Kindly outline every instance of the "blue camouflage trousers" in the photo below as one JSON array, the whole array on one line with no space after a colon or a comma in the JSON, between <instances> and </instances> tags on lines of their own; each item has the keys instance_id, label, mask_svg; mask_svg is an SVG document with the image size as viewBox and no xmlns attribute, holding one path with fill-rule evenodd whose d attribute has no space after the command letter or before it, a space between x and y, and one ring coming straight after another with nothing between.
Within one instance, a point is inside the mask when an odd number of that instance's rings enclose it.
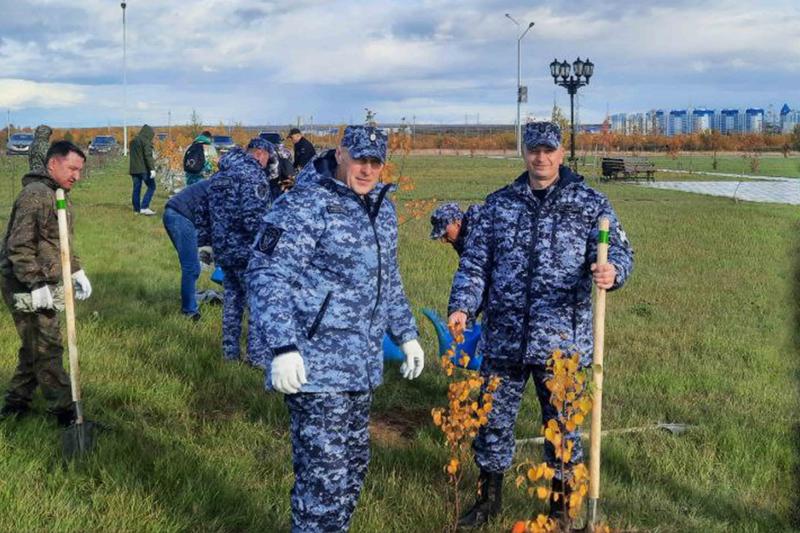
<instances>
[{"instance_id":1,"label":"blue camouflage trousers","mask_svg":"<svg viewBox=\"0 0 800 533\"><path fill-rule=\"evenodd\" d=\"M223 357L227 360L240 360L240 341L242 330L242 320L247 301L244 274L245 269L231 269L223 268L224 275L223 286L224 290L223 307L222 339ZM254 363L258 360L259 353L255 336L255 329L252 324L252 320L249 320L247 342L247 358Z\"/></svg>"},{"instance_id":2,"label":"blue camouflage trousers","mask_svg":"<svg viewBox=\"0 0 800 533\"><path fill-rule=\"evenodd\" d=\"M291 493L292 533L331 532L347 531L362 488L370 457L368 421L373 392L301 393L284 396L289 411L295 483Z\"/></svg>"},{"instance_id":3,"label":"blue camouflage trousers","mask_svg":"<svg viewBox=\"0 0 800 533\"><path fill-rule=\"evenodd\" d=\"M483 377L498 376L501 380L500 385L493 394L492 408L488 416L488 423L481 427L473 443L476 463L482 470L493 473L501 473L511 467L515 448L514 429L522 397L529 377L533 380L542 413L542 424L546 425L549 420L558 418L558 412L550 403L550 392L545 385L545 380L551 375L544 365L497 364L489 360L484 360L480 372ZM572 440L574 446L568 467L583 462L583 450L579 429L573 432L566 432L562 425L566 440ZM546 441L544 451L544 458L549 466L556 469L556 478L561 479L560 462L556 460L554 446ZM481 399L486 391L484 383L481 393Z\"/></svg>"}]
</instances>

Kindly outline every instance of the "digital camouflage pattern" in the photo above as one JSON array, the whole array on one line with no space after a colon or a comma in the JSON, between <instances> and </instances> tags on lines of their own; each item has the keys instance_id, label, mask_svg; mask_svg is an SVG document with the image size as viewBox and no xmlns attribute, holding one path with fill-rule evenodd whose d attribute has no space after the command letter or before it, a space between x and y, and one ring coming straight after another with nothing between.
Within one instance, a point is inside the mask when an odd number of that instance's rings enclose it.
<instances>
[{"instance_id":1,"label":"digital camouflage pattern","mask_svg":"<svg viewBox=\"0 0 800 533\"><path fill-rule=\"evenodd\" d=\"M149 125L145 124L137 134L130 142L129 149L129 174L133 175L140 174L148 174L149 178L150 171L156 169L153 154L153 145L154 131Z\"/></svg>"},{"instance_id":2,"label":"digital camouflage pattern","mask_svg":"<svg viewBox=\"0 0 800 533\"><path fill-rule=\"evenodd\" d=\"M29 166L30 172L40 174L47 174L46 159L46 155L50 145L50 138L52 134L52 129L46 125L39 125L35 130L34 135L34 139L30 147L29 156Z\"/></svg>"},{"instance_id":3,"label":"digital camouflage pattern","mask_svg":"<svg viewBox=\"0 0 800 533\"><path fill-rule=\"evenodd\" d=\"M472 230L477 224L479 219L482 206L477 204L470 205L466 212L462 212L458 204L453 202L443 204L434 210L431 216L431 221L432 229L430 239L441 239L445 234L447 226L452 223L457 221L461 221L461 225L457 239L451 243L455 251L461 256L469 236Z\"/></svg>"},{"instance_id":4,"label":"digital camouflage pattern","mask_svg":"<svg viewBox=\"0 0 800 533\"><path fill-rule=\"evenodd\" d=\"M290 415L295 483L291 493L292 533L307 533L342 532L347 531L362 488L370 457L368 422L372 396L371 392L341 392L286 395L285 399Z\"/></svg>"},{"instance_id":5,"label":"digital camouflage pattern","mask_svg":"<svg viewBox=\"0 0 800 533\"><path fill-rule=\"evenodd\" d=\"M432 212L430 220L432 228L430 236L430 239L434 240L439 239L444 236L448 225L463 218L464 214L457 203L453 202L448 202L439 206Z\"/></svg>"},{"instance_id":6,"label":"digital camouflage pattern","mask_svg":"<svg viewBox=\"0 0 800 533\"><path fill-rule=\"evenodd\" d=\"M341 143L341 146L347 149L351 157L355 159L366 158L375 158L385 163L387 151L387 135L381 129L371 126L346 126Z\"/></svg>"},{"instance_id":7,"label":"digital camouflage pattern","mask_svg":"<svg viewBox=\"0 0 800 533\"><path fill-rule=\"evenodd\" d=\"M417 337L416 325L403 289L397 262L397 220L395 207L386 197L391 187L380 184L362 199L336 178L335 151L330 150L306 166L300 174L295 188L280 197L265 218L256 240L247 274L249 302L260 343L271 349L266 364L268 377L272 356L297 349L303 358L308 382L302 392L368 391L381 384L383 367L382 341L385 330L398 345Z\"/></svg>"},{"instance_id":8,"label":"digital camouflage pattern","mask_svg":"<svg viewBox=\"0 0 800 533\"><path fill-rule=\"evenodd\" d=\"M269 188L264 171L256 159L239 148L234 148L220 159L220 170L212 176L208 193L209 216L211 232L211 240L216 263L226 269L245 269L251 254L251 248L263 217L269 209Z\"/></svg>"},{"instance_id":9,"label":"digital camouflage pattern","mask_svg":"<svg viewBox=\"0 0 800 533\"><path fill-rule=\"evenodd\" d=\"M243 269L223 269L224 273L223 286L224 290L223 307L222 337L223 355L224 359L231 361L240 360L240 341L242 330L242 320L247 301ZM263 366L264 355L258 350L251 316L248 327L247 348L247 360L257 366Z\"/></svg>"},{"instance_id":10,"label":"digital camouflage pattern","mask_svg":"<svg viewBox=\"0 0 800 533\"><path fill-rule=\"evenodd\" d=\"M473 317L487 290L481 341L484 359L512 362L524 365L544 365L554 350L580 354L582 366L590 364L593 350L590 264L596 260L598 221L604 215L611 222L608 261L616 266L617 276L612 290L623 285L633 268L633 251L613 209L605 196L586 185L582 177L562 165L559 178L541 201L531 193L527 171L509 185L490 195L481 211L481 217L469 240L452 283L449 312L460 310Z\"/></svg>"},{"instance_id":11,"label":"digital camouflage pattern","mask_svg":"<svg viewBox=\"0 0 800 533\"><path fill-rule=\"evenodd\" d=\"M529 149L533 149L537 146L547 146L556 150L561 145L562 135L560 127L555 122L533 122L526 124L523 136L525 146Z\"/></svg>"},{"instance_id":12,"label":"digital camouflage pattern","mask_svg":"<svg viewBox=\"0 0 800 533\"><path fill-rule=\"evenodd\" d=\"M482 210L482 205L476 204L469 206L463 217L458 237L452 245L453 247L460 257L462 255L474 228L478 225Z\"/></svg>"},{"instance_id":13,"label":"digital camouflage pattern","mask_svg":"<svg viewBox=\"0 0 800 533\"><path fill-rule=\"evenodd\" d=\"M550 402L550 392L545 385L545 380L552 376L544 366L518 365L495 365L490 361L482 365L481 374L487 378L495 376L500 378L500 384L492 395L493 401L487 424L481 427L473 443L476 464L484 471L494 473L502 473L511 467L515 448L514 428L524 390L529 378L533 381L542 411L542 424L546 425L549 420L554 419L558 422L558 412ZM583 449L579 430L569 432L562 428L565 440L574 442L572 455L567 467L583 462ZM556 458L553 444L547 441L544 448L544 458L549 466L556 469L556 478L561 479L560 462ZM489 379L485 379L479 398L483 399Z\"/></svg>"},{"instance_id":14,"label":"digital camouflage pattern","mask_svg":"<svg viewBox=\"0 0 800 533\"><path fill-rule=\"evenodd\" d=\"M15 201L0 252L0 273L3 277L15 279L19 283L20 292L28 292L44 284L57 285L62 279L60 255L60 241L55 201L55 192L58 186L48 175L29 173L22 178L23 188ZM72 235L73 217L71 202L67 193L67 214L70 237ZM71 268L74 273L80 270L81 266L72 246Z\"/></svg>"}]
</instances>

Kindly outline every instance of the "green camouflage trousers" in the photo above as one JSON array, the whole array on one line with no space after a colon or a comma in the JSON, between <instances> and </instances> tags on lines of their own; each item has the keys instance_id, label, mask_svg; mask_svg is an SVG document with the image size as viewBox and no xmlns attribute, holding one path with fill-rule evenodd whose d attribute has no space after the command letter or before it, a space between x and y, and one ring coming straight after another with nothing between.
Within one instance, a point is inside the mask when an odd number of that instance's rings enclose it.
<instances>
[{"instance_id":1,"label":"green camouflage trousers","mask_svg":"<svg viewBox=\"0 0 800 533\"><path fill-rule=\"evenodd\" d=\"M69 408L72 402L69 378L62 364L63 349L58 314L56 310L40 310L36 312L21 312L15 309L15 294L25 290L16 280L2 277L2 296L10 311L22 344L18 353L18 366L11 380L6 397L6 404L13 404L23 407L29 406L37 386L41 387L43 395L49 404L51 411L56 412Z\"/></svg>"}]
</instances>

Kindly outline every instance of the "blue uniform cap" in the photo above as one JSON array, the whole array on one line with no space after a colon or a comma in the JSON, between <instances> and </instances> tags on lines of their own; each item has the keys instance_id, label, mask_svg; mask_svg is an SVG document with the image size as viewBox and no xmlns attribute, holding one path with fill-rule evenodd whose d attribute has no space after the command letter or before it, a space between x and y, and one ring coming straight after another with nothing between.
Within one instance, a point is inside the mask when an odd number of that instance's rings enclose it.
<instances>
[{"instance_id":1,"label":"blue uniform cap","mask_svg":"<svg viewBox=\"0 0 800 533\"><path fill-rule=\"evenodd\" d=\"M556 123L550 122L532 122L525 125L524 134L524 142L527 149L531 150L538 146L547 146L556 149L560 147L562 137L560 128Z\"/></svg>"},{"instance_id":2,"label":"blue uniform cap","mask_svg":"<svg viewBox=\"0 0 800 533\"><path fill-rule=\"evenodd\" d=\"M463 218L463 214L457 203L444 203L436 208L431 215L431 222L432 228L430 236L432 240L440 239L445 233L448 225Z\"/></svg>"},{"instance_id":3,"label":"blue uniform cap","mask_svg":"<svg viewBox=\"0 0 800 533\"><path fill-rule=\"evenodd\" d=\"M248 150L253 149L261 149L271 154L275 152L274 146L268 141L259 137L251 139L248 144L247 147Z\"/></svg>"},{"instance_id":4,"label":"blue uniform cap","mask_svg":"<svg viewBox=\"0 0 800 533\"><path fill-rule=\"evenodd\" d=\"M351 157L355 159L368 158L373 158L377 159L383 163L386 159L387 147L387 135L381 130L375 127L369 126L352 125L346 127L341 143L341 146L347 149Z\"/></svg>"}]
</instances>

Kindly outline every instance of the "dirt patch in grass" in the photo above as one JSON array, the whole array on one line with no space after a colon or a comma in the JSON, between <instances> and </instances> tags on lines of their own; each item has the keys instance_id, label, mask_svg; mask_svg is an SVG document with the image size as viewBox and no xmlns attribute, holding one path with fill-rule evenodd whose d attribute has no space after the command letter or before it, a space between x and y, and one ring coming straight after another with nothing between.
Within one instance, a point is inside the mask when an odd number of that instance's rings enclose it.
<instances>
[{"instance_id":1,"label":"dirt patch in grass","mask_svg":"<svg viewBox=\"0 0 800 533\"><path fill-rule=\"evenodd\" d=\"M398 410L374 414L370 423L370 432L371 438L375 443L385 446L397 448L407 447L414 438L418 429L431 423L430 412L423 410Z\"/></svg>"}]
</instances>

